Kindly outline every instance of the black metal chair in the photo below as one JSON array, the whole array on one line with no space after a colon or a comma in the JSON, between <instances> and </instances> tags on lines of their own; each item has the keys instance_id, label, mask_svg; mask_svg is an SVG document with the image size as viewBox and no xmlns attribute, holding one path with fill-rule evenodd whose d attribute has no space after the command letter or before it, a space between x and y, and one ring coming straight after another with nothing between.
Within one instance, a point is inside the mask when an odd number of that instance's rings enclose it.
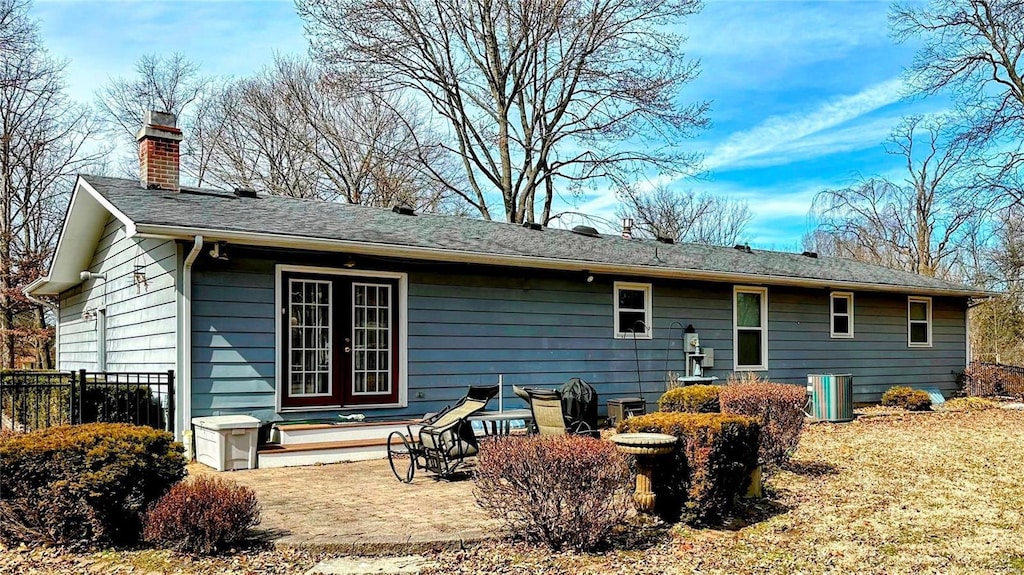
<instances>
[{"instance_id":1,"label":"black metal chair","mask_svg":"<svg viewBox=\"0 0 1024 575\"><path fill-rule=\"evenodd\" d=\"M468 458L478 454L479 445L469 417L484 408L490 399L498 393L498 386L470 386L468 394L457 403L422 421L419 430L414 433L412 425L407 426L407 433L393 432L388 437L388 458L391 469L399 480L408 483L412 481L418 468L434 473L438 478L447 479L453 476Z\"/></svg>"}]
</instances>

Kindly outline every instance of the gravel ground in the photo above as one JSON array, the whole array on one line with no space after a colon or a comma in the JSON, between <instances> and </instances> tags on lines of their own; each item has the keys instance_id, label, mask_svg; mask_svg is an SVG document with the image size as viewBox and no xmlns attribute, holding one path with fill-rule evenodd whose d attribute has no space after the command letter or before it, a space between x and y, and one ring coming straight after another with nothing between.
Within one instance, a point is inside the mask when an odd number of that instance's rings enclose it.
<instances>
[{"instance_id":1,"label":"gravel ground","mask_svg":"<svg viewBox=\"0 0 1024 575\"><path fill-rule=\"evenodd\" d=\"M676 527L656 530L644 546L632 541L602 554L553 553L524 543L488 543L463 551L434 554L441 566L432 573L589 574L705 573L710 574L807 573L1024 573L1024 481L1024 413L1005 409L974 412L869 417L844 425L817 424L807 428L792 466L767 481L770 499L749 505L722 527L707 529ZM303 573L327 555L255 547L222 557L194 559L162 551L131 551L78 554L51 549L0 549L0 574L124 573L256 573L279 574Z\"/></svg>"}]
</instances>

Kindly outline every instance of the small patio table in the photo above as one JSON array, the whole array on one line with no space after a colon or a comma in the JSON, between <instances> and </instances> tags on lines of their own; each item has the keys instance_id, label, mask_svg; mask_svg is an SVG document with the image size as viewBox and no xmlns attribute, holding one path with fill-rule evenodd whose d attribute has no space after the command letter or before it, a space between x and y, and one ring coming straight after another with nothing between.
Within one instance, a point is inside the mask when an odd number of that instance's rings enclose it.
<instances>
[{"instance_id":1,"label":"small patio table","mask_svg":"<svg viewBox=\"0 0 1024 575\"><path fill-rule=\"evenodd\" d=\"M508 435L511 430L511 421L523 421L527 423L533 419L532 412L528 409L514 409L512 410L497 411L487 410L481 411L467 418L471 421L478 421L482 423L485 431L488 435Z\"/></svg>"}]
</instances>

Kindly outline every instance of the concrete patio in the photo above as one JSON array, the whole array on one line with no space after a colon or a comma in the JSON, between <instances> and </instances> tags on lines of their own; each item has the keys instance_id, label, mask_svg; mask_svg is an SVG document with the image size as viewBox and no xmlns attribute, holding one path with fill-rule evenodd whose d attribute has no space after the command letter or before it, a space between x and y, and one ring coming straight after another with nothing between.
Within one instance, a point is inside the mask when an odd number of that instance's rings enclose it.
<instances>
[{"instance_id":1,"label":"concrete patio","mask_svg":"<svg viewBox=\"0 0 1024 575\"><path fill-rule=\"evenodd\" d=\"M457 548L467 543L498 536L499 524L485 515L476 505L472 492L473 482L468 479L457 481L435 481L430 474L417 475L411 484L400 483L393 475L386 460L218 473L202 464L189 465L189 475L210 474L235 481L255 490L262 506L262 521L260 528L276 545L328 551L364 554L421 552L434 549Z\"/></svg>"}]
</instances>

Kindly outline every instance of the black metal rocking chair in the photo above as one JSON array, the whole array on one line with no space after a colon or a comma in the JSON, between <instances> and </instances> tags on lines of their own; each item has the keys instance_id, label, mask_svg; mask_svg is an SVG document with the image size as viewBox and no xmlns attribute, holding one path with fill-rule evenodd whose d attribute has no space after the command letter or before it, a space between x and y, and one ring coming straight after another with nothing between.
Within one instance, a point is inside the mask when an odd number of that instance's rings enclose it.
<instances>
[{"instance_id":1,"label":"black metal rocking chair","mask_svg":"<svg viewBox=\"0 0 1024 575\"><path fill-rule=\"evenodd\" d=\"M470 386L467 395L457 403L422 421L422 427L414 434L412 425L407 426L407 433L396 431L389 435L387 444L389 464L395 476L402 482L409 483L413 480L416 470L421 469L434 473L438 479L450 479L468 459L478 453L479 445L474 431L468 418L485 407L488 401L498 393L498 386Z\"/></svg>"}]
</instances>

